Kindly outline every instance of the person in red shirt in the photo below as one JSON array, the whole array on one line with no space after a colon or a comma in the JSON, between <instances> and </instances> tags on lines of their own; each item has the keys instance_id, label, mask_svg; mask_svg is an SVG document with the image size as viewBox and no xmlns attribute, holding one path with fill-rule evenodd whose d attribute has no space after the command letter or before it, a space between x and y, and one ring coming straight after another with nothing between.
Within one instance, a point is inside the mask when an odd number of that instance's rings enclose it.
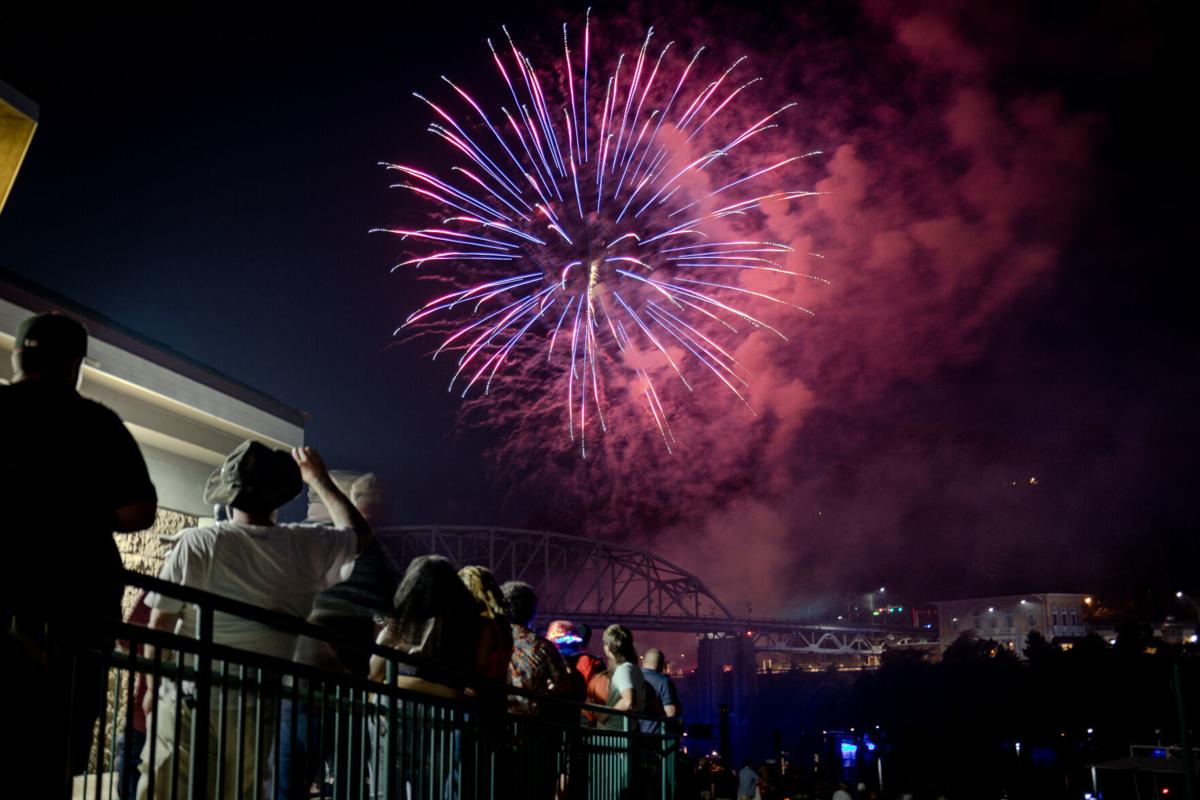
<instances>
[{"instance_id":1,"label":"person in red shirt","mask_svg":"<svg viewBox=\"0 0 1200 800\"><path fill-rule=\"evenodd\" d=\"M138 766L141 762L140 755L146 740L147 720L143 705L147 689L146 674L140 672L132 674L135 682L131 724L126 725L116 740L115 757L118 772L117 791L120 800L126 800L135 796L139 775ZM142 590L135 601L134 606L124 621L129 625L147 626L152 609L144 602L148 591ZM128 653L131 646L129 640L118 640L117 647L122 653ZM136 656L144 656L144 645L139 643L136 647ZM122 709L118 723L128 719ZM118 700L118 708L125 702L125 695Z\"/></svg>"},{"instance_id":2,"label":"person in red shirt","mask_svg":"<svg viewBox=\"0 0 1200 800\"><path fill-rule=\"evenodd\" d=\"M572 693L572 699L597 705L607 705L608 685L605 661L586 652L591 638L591 628L585 624L577 624L567 620L554 620L547 629L547 637L556 647L565 660L574 678L573 683L577 686ZM584 710L582 722L589 727L595 727L597 718L593 712Z\"/></svg>"}]
</instances>

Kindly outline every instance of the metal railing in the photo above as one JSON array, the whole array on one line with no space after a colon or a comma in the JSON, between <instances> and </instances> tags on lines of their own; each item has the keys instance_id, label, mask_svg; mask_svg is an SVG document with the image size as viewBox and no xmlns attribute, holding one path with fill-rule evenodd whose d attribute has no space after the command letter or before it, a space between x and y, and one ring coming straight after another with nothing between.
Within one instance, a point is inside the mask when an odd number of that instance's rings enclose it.
<instances>
[{"instance_id":1,"label":"metal railing","mask_svg":"<svg viewBox=\"0 0 1200 800\"><path fill-rule=\"evenodd\" d=\"M125 584L181 600L195 607L195 638L103 618L46 619L36 611L4 611L2 620L10 640L19 639L43 656L29 692L47 691L58 700L43 708L50 745L35 769L45 788L28 795L38 797L254 800L320 797L341 800L510 798L673 798L676 742L665 721L602 709L505 686L482 683L471 676L444 674L447 684L467 691L432 694L396 686L395 677L415 662L388 648L350 639L293 617L127 571ZM213 642L214 614L231 615L278 630L386 659L387 683L234 648ZM157 700L140 731L137 705L145 684L157 683ZM510 696L537 698L537 716L514 715L506 710ZM580 724L582 710L603 711L617 730L588 728ZM85 770L79 757L83 737L90 739ZM90 735L77 722L94 717ZM152 656L139 655L142 645L152 646Z\"/></svg>"}]
</instances>

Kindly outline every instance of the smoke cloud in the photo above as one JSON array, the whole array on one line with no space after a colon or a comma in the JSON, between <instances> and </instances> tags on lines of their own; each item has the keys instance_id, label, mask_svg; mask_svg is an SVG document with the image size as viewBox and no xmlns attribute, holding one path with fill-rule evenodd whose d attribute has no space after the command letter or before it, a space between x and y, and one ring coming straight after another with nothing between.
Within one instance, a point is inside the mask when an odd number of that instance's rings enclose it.
<instances>
[{"instance_id":1,"label":"smoke cloud","mask_svg":"<svg viewBox=\"0 0 1200 800\"><path fill-rule=\"evenodd\" d=\"M502 421L508 438L492 452L511 521L639 543L698 573L730 607L765 614L802 612L817 597L837 597L888 580L923 591L953 592L969 578L1001 578L1012 566L1059 551L1046 539L1046 507L1012 437L983 435L952 408L925 408L925 387L949 370L967 370L1002 344L1006 323L1048 290L1075 235L1095 177L1089 163L1104 118L1069 108L1055 87L1005 79L1012 57L996 44L998 29L1018 37L1020 21L953 10L897 11L890 4L868 4L861 9L774 20L767 15L719 12L680 31L676 16L658 29L682 40L666 63L678 68L700 42L709 46L697 69L710 81L743 53L751 57L738 76L766 76L702 140L670 142L680 163L793 99L777 130L733 154L686 191L702 198L730 175L819 149L780 174L781 188L816 192L784 203L767 203L727 222L730 235L791 245L786 268L821 280L746 272L739 284L813 313L761 301L751 307L788 339L760 329L734 339L737 358L753 377L745 407L710 375L698 377L691 391L675 380L659 353L639 354L657 377L674 439L668 453L638 399L639 385L611 383L608 392L629 397L610 410L608 432L590 442L587 460L546 428L562 424L557 398L536 369L515 379L516 391L497 393L464 406L465 428ZM621 40L641 44L636 32Z\"/></svg>"}]
</instances>

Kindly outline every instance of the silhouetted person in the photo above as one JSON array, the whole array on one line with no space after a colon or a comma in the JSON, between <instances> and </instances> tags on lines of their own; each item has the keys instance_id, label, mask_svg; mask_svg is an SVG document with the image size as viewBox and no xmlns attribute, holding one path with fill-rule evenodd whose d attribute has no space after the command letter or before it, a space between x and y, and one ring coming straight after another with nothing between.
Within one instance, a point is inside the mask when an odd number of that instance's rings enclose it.
<instances>
[{"instance_id":1,"label":"silhouetted person","mask_svg":"<svg viewBox=\"0 0 1200 800\"><path fill-rule=\"evenodd\" d=\"M334 643L301 635L297 641L295 661L330 671L369 676L369 647L380 631L375 619L390 616L393 608L393 598L401 573L379 539L374 537L358 556L351 577L316 594L308 621L340 640ZM279 780L276 784L276 799L307 798L310 784L319 784L324 795L325 773L337 773L338 753L351 771L359 769L359 762L348 760L349 754L364 745L358 728L341 737L335 737L336 706L287 697L281 703L279 725ZM330 477L374 530L392 523L392 502L384 484L372 473L362 474L343 470L329 470ZM316 490L310 487L306 524L333 526L332 516ZM301 679L298 696L303 699L309 683ZM348 785L357 781L360 775L343 776Z\"/></svg>"},{"instance_id":2,"label":"silhouetted person","mask_svg":"<svg viewBox=\"0 0 1200 800\"><path fill-rule=\"evenodd\" d=\"M570 669L585 686L581 702L603 706L607 706L609 685L605 661L587 652L592 634L591 628L583 623L575 623L568 620L556 620L548 627L547 638L554 643ZM591 710L583 710L582 721L587 727L595 727L598 718ZM577 685L572 690L572 695L577 695Z\"/></svg>"},{"instance_id":3,"label":"silhouetted person","mask_svg":"<svg viewBox=\"0 0 1200 800\"><path fill-rule=\"evenodd\" d=\"M482 622L475 598L460 579L449 559L436 555L425 555L412 559L395 593L393 614L381 632L376 644L397 650L405 660L394 664L394 684L403 689L452 700L462 700L477 663L477 644ZM461 790L461 739L457 726L431 722L413 702L400 702L395 710L389 709L390 697L379 704L379 715L368 720L373 752L382 755L389 752L388 736L393 737L396 757L395 783L383 792L382 758L370 760L372 798L434 797L458 798ZM432 759L420 740L422 728L427 736L450 735L450 759ZM386 682L388 660L374 654L370 658L372 680ZM400 728L391 729L393 714Z\"/></svg>"},{"instance_id":4,"label":"silhouetted person","mask_svg":"<svg viewBox=\"0 0 1200 800\"><path fill-rule=\"evenodd\" d=\"M0 417L5 427L0 455L0 501L4 507L5 549L0 586L0 615L7 628L9 615L15 615L15 635L24 635L23 652L36 652L49 685L41 696L49 701L40 711L55 742L46 749L56 756L66 752L71 775L85 771L92 740L92 727L103 701L106 667L90 653L113 647L95 625L95 616L120 621L121 561L112 533L143 530L154 522L157 498L137 444L114 412L77 393L89 335L82 324L61 314L41 314L22 321L15 336L12 385L0 387ZM67 776L55 766L37 778L65 788ZM28 691L30 686L14 686L2 677L6 691ZM13 774L35 774L25 766Z\"/></svg>"},{"instance_id":5,"label":"silhouetted person","mask_svg":"<svg viewBox=\"0 0 1200 800\"><path fill-rule=\"evenodd\" d=\"M758 773L754 770L753 765L750 759L745 759L742 769L738 772L737 779L738 785L737 794L738 800L753 800L756 790L762 782Z\"/></svg>"}]
</instances>

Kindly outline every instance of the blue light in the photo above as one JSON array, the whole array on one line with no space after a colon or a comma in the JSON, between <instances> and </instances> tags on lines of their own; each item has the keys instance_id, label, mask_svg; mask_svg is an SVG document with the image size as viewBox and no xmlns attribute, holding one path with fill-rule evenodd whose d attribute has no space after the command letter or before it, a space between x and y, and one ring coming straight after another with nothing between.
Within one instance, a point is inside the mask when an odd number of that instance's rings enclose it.
<instances>
[{"instance_id":1,"label":"blue light","mask_svg":"<svg viewBox=\"0 0 1200 800\"><path fill-rule=\"evenodd\" d=\"M1156 748L1152 750L1152 758L1167 758L1167 750L1163 748Z\"/></svg>"},{"instance_id":2,"label":"blue light","mask_svg":"<svg viewBox=\"0 0 1200 800\"><path fill-rule=\"evenodd\" d=\"M875 752L877 745L868 738L864 737L864 744L868 751L869 752Z\"/></svg>"},{"instance_id":3,"label":"blue light","mask_svg":"<svg viewBox=\"0 0 1200 800\"><path fill-rule=\"evenodd\" d=\"M840 743L840 748L843 764L845 766L853 766L857 757L858 745L852 742L844 741Z\"/></svg>"}]
</instances>

